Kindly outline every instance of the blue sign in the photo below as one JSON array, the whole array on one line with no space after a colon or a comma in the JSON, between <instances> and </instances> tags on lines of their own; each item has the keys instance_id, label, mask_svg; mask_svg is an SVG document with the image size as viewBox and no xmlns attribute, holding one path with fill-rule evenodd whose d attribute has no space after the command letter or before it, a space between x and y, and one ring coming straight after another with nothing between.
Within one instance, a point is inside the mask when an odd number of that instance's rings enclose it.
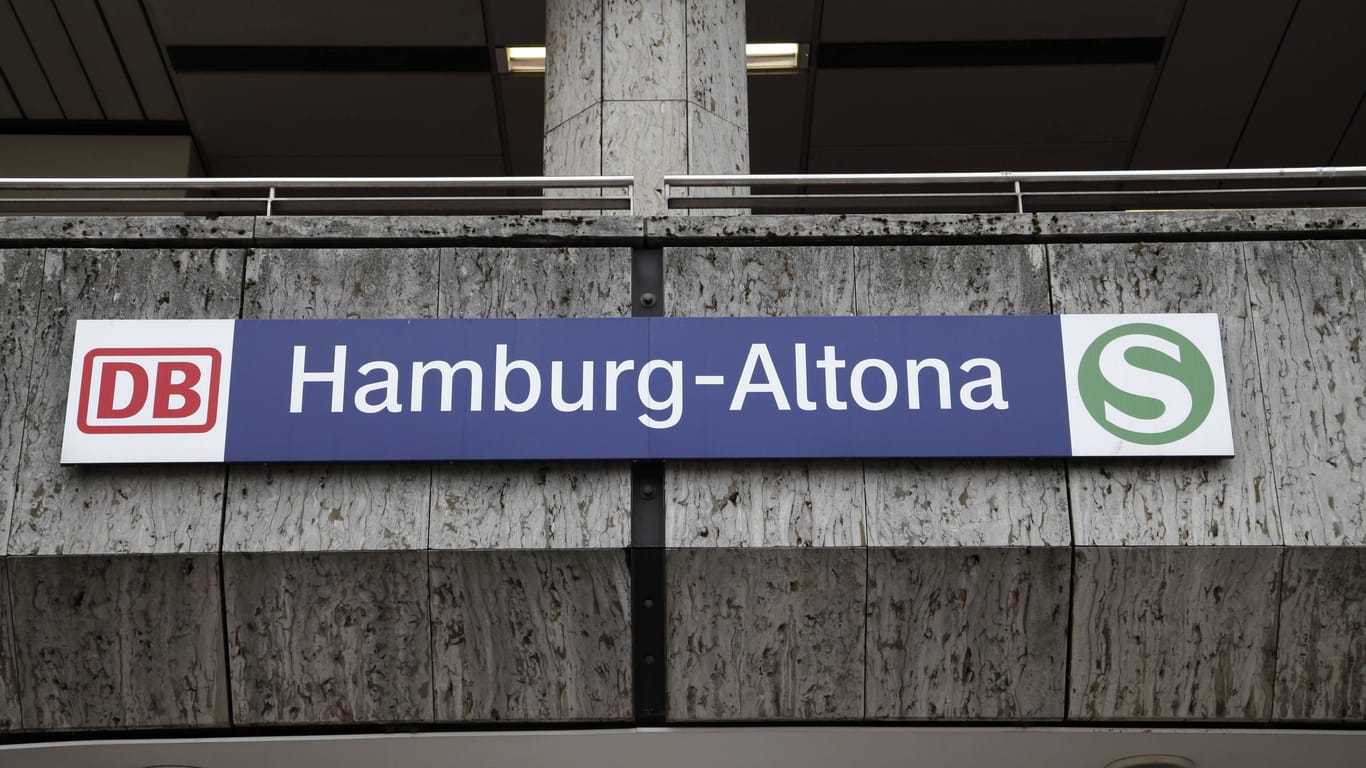
<instances>
[{"instance_id":1,"label":"blue sign","mask_svg":"<svg viewBox=\"0 0 1366 768\"><path fill-rule=\"evenodd\" d=\"M1210 315L1096 316L1008 316L674 319L87 321L79 323L63 461L191 461L262 462L311 461L839 458L1232 454L1216 318Z\"/></svg>"}]
</instances>

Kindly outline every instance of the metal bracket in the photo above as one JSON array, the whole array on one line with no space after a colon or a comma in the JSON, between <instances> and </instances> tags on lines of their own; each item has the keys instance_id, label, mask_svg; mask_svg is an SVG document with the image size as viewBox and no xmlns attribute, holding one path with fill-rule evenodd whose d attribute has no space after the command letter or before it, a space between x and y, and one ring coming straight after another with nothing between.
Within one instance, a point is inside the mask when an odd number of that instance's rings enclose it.
<instances>
[{"instance_id":1,"label":"metal bracket","mask_svg":"<svg viewBox=\"0 0 1366 768\"><path fill-rule=\"evenodd\" d=\"M635 462L631 475L631 502L632 534L630 550L633 688L633 711L635 723L643 725L663 724L667 718L667 643L665 546L664 462ZM637 317L659 317L664 313L664 288L662 248L634 248L632 254L631 315Z\"/></svg>"}]
</instances>

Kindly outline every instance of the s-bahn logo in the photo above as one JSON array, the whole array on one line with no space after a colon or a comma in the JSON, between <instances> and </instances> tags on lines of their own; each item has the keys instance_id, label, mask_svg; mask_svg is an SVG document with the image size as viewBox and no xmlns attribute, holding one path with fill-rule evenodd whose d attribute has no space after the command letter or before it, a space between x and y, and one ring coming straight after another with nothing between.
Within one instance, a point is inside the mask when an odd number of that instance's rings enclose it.
<instances>
[{"instance_id":1,"label":"s-bahn logo","mask_svg":"<svg viewBox=\"0 0 1366 768\"><path fill-rule=\"evenodd\" d=\"M185 462L222 461L234 320L182 320L178 321L122 321L80 322L74 344L62 460L66 464L90 461L146 461Z\"/></svg>"},{"instance_id":2,"label":"s-bahn logo","mask_svg":"<svg viewBox=\"0 0 1366 768\"><path fill-rule=\"evenodd\" d=\"M1061 317L1074 455L1189 455L1193 453L1232 455L1233 451L1217 315L1069 315Z\"/></svg>"}]
</instances>

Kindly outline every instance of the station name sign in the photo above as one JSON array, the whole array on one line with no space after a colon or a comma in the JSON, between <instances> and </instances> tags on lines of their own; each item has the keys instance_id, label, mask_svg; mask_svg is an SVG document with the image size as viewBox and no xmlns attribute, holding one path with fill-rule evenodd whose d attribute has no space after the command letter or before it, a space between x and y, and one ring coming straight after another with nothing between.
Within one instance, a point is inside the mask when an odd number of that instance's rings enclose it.
<instances>
[{"instance_id":1,"label":"station name sign","mask_svg":"<svg viewBox=\"0 0 1366 768\"><path fill-rule=\"evenodd\" d=\"M1230 456L1234 452L1217 315L1206 314L1025 316L371 320L81 320L76 327L62 463L941 457Z\"/></svg>"}]
</instances>

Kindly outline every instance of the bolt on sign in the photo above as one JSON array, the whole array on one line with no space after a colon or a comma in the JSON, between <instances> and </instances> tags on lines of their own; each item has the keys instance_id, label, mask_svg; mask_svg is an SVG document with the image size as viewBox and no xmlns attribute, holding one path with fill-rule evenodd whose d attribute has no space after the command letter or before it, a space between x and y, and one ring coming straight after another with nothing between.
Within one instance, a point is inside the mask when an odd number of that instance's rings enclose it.
<instances>
[{"instance_id":1,"label":"bolt on sign","mask_svg":"<svg viewBox=\"0 0 1366 768\"><path fill-rule=\"evenodd\" d=\"M62 457L63 463L468 460L1098 456L1232 456L1234 451L1218 318L1211 314L1121 315L768 318L658 318L490 320L83 320L77 325Z\"/></svg>"}]
</instances>

